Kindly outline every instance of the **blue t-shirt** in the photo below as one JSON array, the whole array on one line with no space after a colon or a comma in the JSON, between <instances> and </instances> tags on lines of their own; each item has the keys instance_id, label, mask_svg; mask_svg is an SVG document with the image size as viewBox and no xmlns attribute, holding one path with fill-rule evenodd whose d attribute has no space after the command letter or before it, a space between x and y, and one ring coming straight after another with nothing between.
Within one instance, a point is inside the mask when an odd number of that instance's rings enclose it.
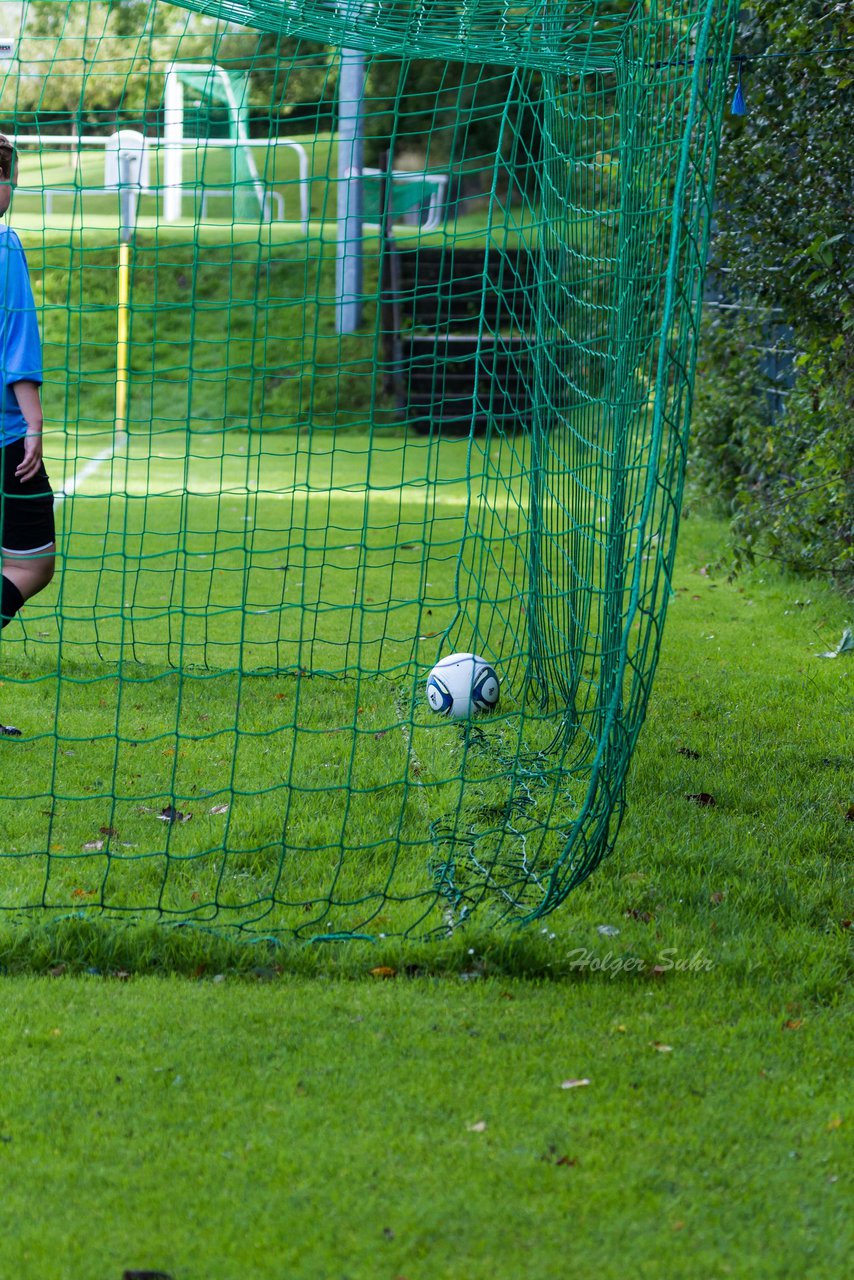
<instances>
[{"instance_id":1,"label":"blue t-shirt","mask_svg":"<svg viewBox=\"0 0 854 1280\"><path fill-rule=\"evenodd\" d=\"M14 383L24 380L42 384L42 357L36 310L24 251L16 232L0 223L0 375L2 382L0 401L0 448L26 435L27 425L13 388Z\"/></svg>"}]
</instances>

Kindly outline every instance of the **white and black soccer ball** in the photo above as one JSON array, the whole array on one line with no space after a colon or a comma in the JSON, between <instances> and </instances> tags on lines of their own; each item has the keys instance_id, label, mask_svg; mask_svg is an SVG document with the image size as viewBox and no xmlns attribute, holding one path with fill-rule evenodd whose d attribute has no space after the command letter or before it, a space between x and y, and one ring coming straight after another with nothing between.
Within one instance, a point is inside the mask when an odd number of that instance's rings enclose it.
<instances>
[{"instance_id":1,"label":"white and black soccer ball","mask_svg":"<svg viewBox=\"0 0 854 1280\"><path fill-rule=\"evenodd\" d=\"M455 653L440 660L430 672L427 681L427 700L432 711L452 719L470 718L474 714L492 711L499 702L500 684L496 670L483 658L471 653Z\"/></svg>"}]
</instances>

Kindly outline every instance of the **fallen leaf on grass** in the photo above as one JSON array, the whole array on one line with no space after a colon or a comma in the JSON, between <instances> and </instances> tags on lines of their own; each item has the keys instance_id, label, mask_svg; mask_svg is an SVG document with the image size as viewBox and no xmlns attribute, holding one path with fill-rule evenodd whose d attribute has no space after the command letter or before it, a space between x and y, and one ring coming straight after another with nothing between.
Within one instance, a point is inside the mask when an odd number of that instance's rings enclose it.
<instances>
[{"instance_id":1,"label":"fallen leaf on grass","mask_svg":"<svg viewBox=\"0 0 854 1280\"><path fill-rule=\"evenodd\" d=\"M573 1166L577 1164L577 1159L564 1154L556 1158L557 1154L557 1149L554 1144L550 1144L548 1150L539 1157L541 1161L547 1163L553 1163L558 1166Z\"/></svg>"},{"instance_id":2,"label":"fallen leaf on grass","mask_svg":"<svg viewBox=\"0 0 854 1280\"><path fill-rule=\"evenodd\" d=\"M98 829L100 834L109 837L118 837L119 833L113 826L102 826Z\"/></svg>"},{"instance_id":3,"label":"fallen leaf on grass","mask_svg":"<svg viewBox=\"0 0 854 1280\"><path fill-rule=\"evenodd\" d=\"M710 904L715 905L721 904L725 899L725 893L721 891L716 891L710 895Z\"/></svg>"},{"instance_id":4,"label":"fallen leaf on grass","mask_svg":"<svg viewBox=\"0 0 854 1280\"><path fill-rule=\"evenodd\" d=\"M485 1121L479 1121L466 1126L467 1130L471 1132L475 1132L479 1133L483 1132L487 1129L487 1125Z\"/></svg>"},{"instance_id":5,"label":"fallen leaf on grass","mask_svg":"<svg viewBox=\"0 0 854 1280\"><path fill-rule=\"evenodd\" d=\"M209 815L219 815L227 813L229 809L229 804L216 804L209 811Z\"/></svg>"},{"instance_id":6,"label":"fallen leaf on grass","mask_svg":"<svg viewBox=\"0 0 854 1280\"><path fill-rule=\"evenodd\" d=\"M79 901L96 896L98 890L87 890L80 888L75 888L71 894L72 899Z\"/></svg>"},{"instance_id":7,"label":"fallen leaf on grass","mask_svg":"<svg viewBox=\"0 0 854 1280\"><path fill-rule=\"evenodd\" d=\"M83 844L82 847L83 851L99 851L103 850L104 844L104 840L96 840Z\"/></svg>"},{"instance_id":8,"label":"fallen leaf on grass","mask_svg":"<svg viewBox=\"0 0 854 1280\"><path fill-rule=\"evenodd\" d=\"M183 823L192 819L192 813L188 812L185 813L176 809L172 806L167 806L156 816L162 821L172 823L179 822Z\"/></svg>"},{"instance_id":9,"label":"fallen leaf on grass","mask_svg":"<svg viewBox=\"0 0 854 1280\"><path fill-rule=\"evenodd\" d=\"M845 628L841 639L836 648L833 650L816 655L818 657L828 659L834 659L844 654L854 652L854 633L851 628Z\"/></svg>"},{"instance_id":10,"label":"fallen leaf on grass","mask_svg":"<svg viewBox=\"0 0 854 1280\"><path fill-rule=\"evenodd\" d=\"M709 793L702 792L694 794L686 794L684 798L702 807L714 807L716 803L715 797Z\"/></svg>"},{"instance_id":11,"label":"fallen leaf on grass","mask_svg":"<svg viewBox=\"0 0 854 1280\"><path fill-rule=\"evenodd\" d=\"M589 1078L580 1078L578 1079L568 1079L561 1082L560 1088L566 1090L580 1087L589 1086L591 1082Z\"/></svg>"},{"instance_id":12,"label":"fallen leaf on grass","mask_svg":"<svg viewBox=\"0 0 854 1280\"><path fill-rule=\"evenodd\" d=\"M672 1046L657 1041L652 1043L652 1046L657 1052L668 1053L673 1051Z\"/></svg>"},{"instance_id":13,"label":"fallen leaf on grass","mask_svg":"<svg viewBox=\"0 0 854 1280\"><path fill-rule=\"evenodd\" d=\"M700 753L693 749L686 747L677 747L676 753L687 758L694 760L700 759Z\"/></svg>"},{"instance_id":14,"label":"fallen leaf on grass","mask_svg":"<svg viewBox=\"0 0 854 1280\"><path fill-rule=\"evenodd\" d=\"M387 966L379 966L370 970L370 976L380 979L390 979L396 977L397 972L394 968Z\"/></svg>"},{"instance_id":15,"label":"fallen leaf on grass","mask_svg":"<svg viewBox=\"0 0 854 1280\"><path fill-rule=\"evenodd\" d=\"M650 913L646 911L633 908L628 908L625 912L626 919L627 918L633 919L643 923L649 923L652 918Z\"/></svg>"},{"instance_id":16,"label":"fallen leaf on grass","mask_svg":"<svg viewBox=\"0 0 854 1280\"><path fill-rule=\"evenodd\" d=\"M792 1030L792 1031L801 1029L804 1025L804 1020L799 1018L787 1019L782 1028L784 1030Z\"/></svg>"}]
</instances>

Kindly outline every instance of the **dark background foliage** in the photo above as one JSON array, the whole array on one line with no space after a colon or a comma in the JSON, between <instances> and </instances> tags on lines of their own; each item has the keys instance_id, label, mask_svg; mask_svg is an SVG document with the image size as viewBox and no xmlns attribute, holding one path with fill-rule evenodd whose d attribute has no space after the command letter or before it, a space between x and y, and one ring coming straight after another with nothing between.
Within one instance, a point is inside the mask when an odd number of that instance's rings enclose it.
<instances>
[{"instance_id":1,"label":"dark background foliage","mask_svg":"<svg viewBox=\"0 0 854 1280\"><path fill-rule=\"evenodd\" d=\"M761 0L743 12L735 52L746 57L742 71L749 114L726 121L717 193L716 234L712 249L713 287L725 305L708 308L702 343L695 404L693 460L695 478L732 509L738 556L772 555L793 568L827 573L854 588L854 233L851 220L854 183L854 6L817 0ZM783 412L770 376L779 369L767 350L781 340L794 351Z\"/></svg>"}]
</instances>

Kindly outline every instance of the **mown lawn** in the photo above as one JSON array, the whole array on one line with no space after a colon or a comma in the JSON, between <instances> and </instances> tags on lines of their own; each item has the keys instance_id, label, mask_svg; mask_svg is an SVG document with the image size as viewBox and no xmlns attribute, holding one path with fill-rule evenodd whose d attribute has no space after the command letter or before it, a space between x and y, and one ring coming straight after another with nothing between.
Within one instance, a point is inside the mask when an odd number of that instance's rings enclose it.
<instances>
[{"instance_id":1,"label":"mown lawn","mask_svg":"<svg viewBox=\"0 0 854 1280\"><path fill-rule=\"evenodd\" d=\"M332 258L319 239L292 249L240 239L203 255L181 229L139 239L129 440L113 441L115 247L88 239L84 255L37 232L32 247L46 339L50 466L66 481L88 471L59 512L63 573L1 642L3 721L24 720L24 739L3 744L0 964L3 968L0 1273L28 1280L118 1280L124 1270L160 1270L178 1280L487 1277L838 1277L846 1267L844 1195L851 1172L849 1055L854 659L820 660L850 621L850 606L824 587L759 570L728 580L723 526L698 511L684 519L662 658L630 777L627 814L615 852L556 912L524 930L477 920L429 942L417 913L437 820L457 811L465 731L430 720L420 694L454 601L445 562L459 546L466 442L449 442L426 490L412 488L426 445L400 432L371 438L371 473L352 483L368 438L314 428L375 412L372 339L335 337L331 302ZM413 858L386 875L389 779L403 782L417 736L418 780L402 827ZM270 427L303 423L314 435L287 437L286 485L270 476L272 446L243 417ZM351 678L359 654L396 673L390 685ZM487 759L475 808L493 812L500 771ZM359 921L375 941L311 941ZM495 552L488 589L498 599L514 575ZM485 735L505 733L517 712L511 695ZM194 818L163 827L161 808L176 802ZM270 671L248 679L235 669L241 654ZM345 823L359 856L339 859ZM103 902L128 913L105 922L93 909ZM251 943L223 928L237 921L254 929ZM305 653L320 676L296 680Z\"/></svg>"},{"instance_id":2,"label":"mown lawn","mask_svg":"<svg viewBox=\"0 0 854 1280\"><path fill-rule=\"evenodd\" d=\"M0 1251L3 1273L41 1280L110 1280L129 1268L161 1269L176 1279L299 1277L561 1276L834 1277L845 1271L845 1194L851 1171L847 1044L850 1040L851 679L851 659L819 660L840 633L847 607L824 588L755 572L731 583L715 566L724 546L722 528L690 517L686 522L667 639L647 722L633 765L627 815L615 855L557 913L527 932L461 930L449 942L246 946L201 933L191 943L163 928L107 929L71 920L27 937L11 923L4 927L2 1157L6 1173ZM717 802L701 806L686 797L706 792Z\"/></svg>"}]
</instances>

